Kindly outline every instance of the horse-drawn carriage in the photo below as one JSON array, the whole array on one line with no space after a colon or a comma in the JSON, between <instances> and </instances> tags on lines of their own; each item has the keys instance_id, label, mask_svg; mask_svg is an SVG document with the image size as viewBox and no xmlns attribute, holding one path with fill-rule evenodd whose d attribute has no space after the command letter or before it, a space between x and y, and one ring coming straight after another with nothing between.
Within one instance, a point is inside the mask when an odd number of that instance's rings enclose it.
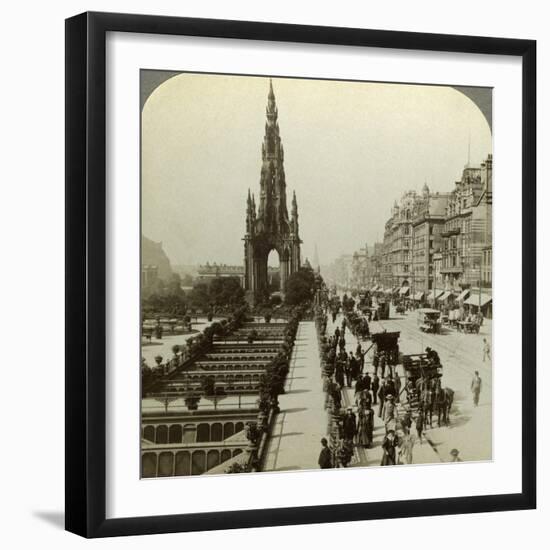
<instances>
[{"instance_id":1,"label":"horse-drawn carriage","mask_svg":"<svg viewBox=\"0 0 550 550\"><path fill-rule=\"evenodd\" d=\"M417 320L420 330L427 333L431 333L436 334L440 333L441 329L441 313L438 309L422 308L417 311Z\"/></svg>"},{"instance_id":2,"label":"horse-drawn carriage","mask_svg":"<svg viewBox=\"0 0 550 550\"><path fill-rule=\"evenodd\" d=\"M406 393L409 410L417 413L421 410L425 416L426 425L432 426L432 415L436 411L438 419L438 427L442 423L449 425L449 413L453 402L454 390L442 386L441 381L443 368L439 360L435 360L426 353L405 355L402 358L403 368L407 382L404 389Z\"/></svg>"},{"instance_id":3,"label":"horse-drawn carriage","mask_svg":"<svg viewBox=\"0 0 550 550\"><path fill-rule=\"evenodd\" d=\"M374 351L373 355L374 357L373 362L376 371L378 370L379 362L383 361L389 366L391 371L399 363L399 344L398 344L400 332L390 332L385 331L371 334L371 340L373 344ZM384 366L381 370L384 371Z\"/></svg>"}]
</instances>

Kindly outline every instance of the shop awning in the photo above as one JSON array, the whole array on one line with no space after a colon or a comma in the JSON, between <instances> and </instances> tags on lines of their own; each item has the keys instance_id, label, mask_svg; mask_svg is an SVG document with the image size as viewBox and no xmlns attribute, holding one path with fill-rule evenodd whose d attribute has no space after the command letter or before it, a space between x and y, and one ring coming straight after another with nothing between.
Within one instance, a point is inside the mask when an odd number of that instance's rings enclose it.
<instances>
[{"instance_id":1,"label":"shop awning","mask_svg":"<svg viewBox=\"0 0 550 550\"><path fill-rule=\"evenodd\" d=\"M457 298L458 301L464 301L469 294L470 293L470 289L464 289Z\"/></svg>"},{"instance_id":2,"label":"shop awning","mask_svg":"<svg viewBox=\"0 0 550 550\"><path fill-rule=\"evenodd\" d=\"M433 291L433 289L428 296L428 301L433 301L435 297L435 299L436 299L441 296L444 292L443 290L437 290Z\"/></svg>"},{"instance_id":3,"label":"shop awning","mask_svg":"<svg viewBox=\"0 0 550 550\"><path fill-rule=\"evenodd\" d=\"M442 295L438 297L438 301L444 302L446 300L454 294L450 291L445 291Z\"/></svg>"},{"instance_id":4,"label":"shop awning","mask_svg":"<svg viewBox=\"0 0 550 550\"><path fill-rule=\"evenodd\" d=\"M492 301L492 295L484 293L479 294L481 293L473 291L470 295L464 302L465 304L475 306L482 307Z\"/></svg>"},{"instance_id":5,"label":"shop awning","mask_svg":"<svg viewBox=\"0 0 550 550\"><path fill-rule=\"evenodd\" d=\"M399 292L400 288L398 285L396 288L395 286L392 290L392 294L395 294Z\"/></svg>"},{"instance_id":6,"label":"shop awning","mask_svg":"<svg viewBox=\"0 0 550 550\"><path fill-rule=\"evenodd\" d=\"M399 294L403 296L409 293L409 288L408 286L404 286L399 289Z\"/></svg>"},{"instance_id":7,"label":"shop awning","mask_svg":"<svg viewBox=\"0 0 550 550\"><path fill-rule=\"evenodd\" d=\"M413 300L418 301L422 300L423 296L424 296L424 292L420 291L416 293L415 293L413 297Z\"/></svg>"}]
</instances>

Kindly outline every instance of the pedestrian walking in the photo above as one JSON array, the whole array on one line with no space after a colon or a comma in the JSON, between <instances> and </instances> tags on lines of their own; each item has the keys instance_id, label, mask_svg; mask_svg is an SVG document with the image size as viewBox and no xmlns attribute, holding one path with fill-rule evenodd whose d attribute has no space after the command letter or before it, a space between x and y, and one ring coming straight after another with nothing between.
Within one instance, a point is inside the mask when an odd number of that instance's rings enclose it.
<instances>
[{"instance_id":1,"label":"pedestrian walking","mask_svg":"<svg viewBox=\"0 0 550 550\"><path fill-rule=\"evenodd\" d=\"M475 373L471 383L471 389L473 396L473 400L474 406L478 406L481 389L482 385L482 381L477 370Z\"/></svg>"},{"instance_id":2,"label":"pedestrian walking","mask_svg":"<svg viewBox=\"0 0 550 550\"><path fill-rule=\"evenodd\" d=\"M370 405L369 407L364 410L364 412L366 419L368 442L367 447L371 447L373 441L374 423L374 412Z\"/></svg>"},{"instance_id":3,"label":"pedestrian walking","mask_svg":"<svg viewBox=\"0 0 550 550\"><path fill-rule=\"evenodd\" d=\"M385 437L383 441L382 446L383 454L381 462L381 466L394 465L396 464L396 453L397 441L396 436L394 430L390 430Z\"/></svg>"},{"instance_id":4,"label":"pedestrian walking","mask_svg":"<svg viewBox=\"0 0 550 550\"><path fill-rule=\"evenodd\" d=\"M361 409L359 412L358 417L357 431L356 440L356 446L366 448L370 445L368 434L368 421L367 416L365 410Z\"/></svg>"},{"instance_id":5,"label":"pedestrian walking","mask_svg":"<svg viewBox=\"0 0 550 550\"><path fill-rule=\"evenodd\" d=\"M405 433L402 438L399 450L398 459L398 463L408 465L413 463L413 454L414 440L414 436L409 433Z\"/></svg>"},{"instance_id":6,"label":"pedestrian walking","mask_svg":"<svg viewBox=\"0 0 550 550\"><path fill-rule=\"evenodd\" d=\"M395 392L396 400L398 402L400 401L401 385L401 380L396 370L394 374L394 376L393 380Z\"/></svg>"},{"instance_id":7,"label":"pedestrian walking","mask_svg":"<svg viewBox=\"0 0 550 550\"><path fill-rule=\"evenodd\" d=\"M321 440L322 449L321 450L318 461L319 467L322 469L327 469L332 468L332 453L328 445L327 439L323 437Z\"/></svg>"},{"instance_id":8,"label":"pedestrian walking","mask_svg":"<svg viewBox=\"0 0 550 550\"><path fill-rule=\"evenodd\" d=\"M377 405L377 398L380 385L380 380L376 372L373 376L372 381L373 404Z\"/></svg>"},{"instance_id":9,"label":"pedestrian walking","mask_svg":"<svg viewBox=\"0 0 550 550\"><path fill-rule=\"evenodd\" d=\"M491 347L489 343L486 338L483 338L483 362L487 361L485 360L491 361Z\"/></svg>"},{"instance_id":10,"label":"pedestrian walking","mask_svg":"<svg viewBox=\"0 0 550 550\"><path fill-rule=\"evenodd\" d=\"M415 425L419 442L422 444L422 434L425 426L424 415L422 410L419 410L419 412L415 422Z\"/></svg>"},{"instance_id":11,"label":"pedestrian walking","mask_svg":"<svg viewBox=\"0 0 550 550\"><path fill-rule=\"evenodd\" d=\"M351 358L346 361L344 368L345 375L346 379L346 383L347 387L351 388L352 386L354 367L355 360L353 356L351 354Z\"/></svg>"},{"instance_id":12,"label":"pedestrian walking","mask_svg":"<svg viewBox=\"0 0 550 550\"><path fill-rule=\"evenodd\" d=\"M346 413L343 418L342 423L343 433L344 439L348 440L352 440L355 436L357 431L357 427L356 416L353 412L352 407L348 407Z\"/></svg>"},{"instance_id":13,"label":"pedestrian walking","mask_svg":"<svg viewBox=\"0 0 550 550\"><path fill-rule=\"evenodd\" d=\"M391 395L387 395L383 408L382 413L382 419L387 429L390 422L395 419L396 405L395 407L394 396L390 394Z\"/></svg>"},{"instance_id":14,"label":"pedestrian walking","mask_svg":"<svg viewBox=\"0 0 550 550\"><path fill-rule=\"evenodd\" d=\"M370 376L367 371L363 377L363 389L365 389L369 391L371 390L371 383L372 381Z\"/></svg>"},{"instance_id":15,"label":"pedestrian walking","mask_svg":"<svg viewBox=\"0 0 550 550\"><path fill-rule=\"evenodd\" d=\"M459 456L459 452L457 449L453 449L450 451L450 455L451 457L450 462L462 462L462 460Z\"/></svg>"},{"instance_id":16,"label":"pedestrian walking","mask_svg":"<svg viewBox=\"0 0 550 550\"><path fill-rule=\"evenodd\" d=\"M381 377L384 378L385 376L386 362L387 364L385 352L381 352L379 360L379 364L381 371Z\"/></svg>"}]
</instances>

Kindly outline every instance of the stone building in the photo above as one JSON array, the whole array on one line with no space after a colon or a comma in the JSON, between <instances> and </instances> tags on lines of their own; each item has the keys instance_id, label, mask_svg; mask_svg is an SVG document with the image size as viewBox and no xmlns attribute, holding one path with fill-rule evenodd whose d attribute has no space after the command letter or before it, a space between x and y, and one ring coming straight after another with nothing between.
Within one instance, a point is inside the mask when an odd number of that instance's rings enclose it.
<instances>
[{"instance_id":1,"label":"stone building","mask_svg":"<svg viewBox=\"0 0 550 550\"><path fill-rule=\"evenodd\" d=\"M413 227L414 213L419 207L420 203L424 200L422 196L411 190L404 193L399 202L395 201L392 210L392 215L386 223L383 242L382 281L383 286L390 289L398 289L402 287L411 287L413 278L412 261Z\"/></svg>"},{"instance_id":2,"label":"stone building","mask_svg":"<svg viewBox=\"0 0 550 550\"><path fill-rule=\"evenodd\" d=\"M442 265L441 271L448 288L459 292L467 288L479 287L484 277L490 278L488 266L491 266L492 246L492 155L488 155L487 161L476 167L468 165L464 168L461 179L455 183L455 188L452 192L447 206L445 222L443 230Z\"/></svg>"},{"instance_id":3,"label":"stone building","mask_svg":"<svg viewBox=\"0 0 550 550\"><path fill-rule=\"evenodd\" d=\"M451 193L439 193L431 194L426 183L422 191L421 199L416 202L413 213L412 264L412 270L411 283L414 294L430 292L435 285L434 262L434 254L439 253L443 245L442 232L445 222L446 207Z\"/></svg>"},{"instance_id":4,"label":"stone building","mask_svg":"<svg viewBox=\"0 0 550 550\"><path fill-rule=\"evenodd\" d=\"M371 268L371 279L370 284L375 286L382 285L383 254L383 243L375 243L374 246L373 253L370 258Z\"/></svg>"},{"instance_id":5,"label":"stone building","mask_svg":"<svg viewBox=\"0 0 550 550\"><path fill-rule=\"evenodd\" d=\"M372 273L372 265L367 244L365 244L365 247L360 249L353 254L351 266L351 276L350 285L356 289L366 289L371 284L373 276Z\"/></svg>"}]
</instances>

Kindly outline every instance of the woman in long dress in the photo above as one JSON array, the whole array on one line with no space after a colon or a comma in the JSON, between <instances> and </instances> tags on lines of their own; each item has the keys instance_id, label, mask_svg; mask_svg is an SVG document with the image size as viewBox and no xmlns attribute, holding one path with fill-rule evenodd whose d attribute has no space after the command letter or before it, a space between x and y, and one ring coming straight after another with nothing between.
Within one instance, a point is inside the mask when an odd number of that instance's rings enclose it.
<instances>
[{"instance_id":1,"label":"woman in long dress","mask_svg":"<svg viewBox=\"0 0 550 550\"><path fill-rule=\"evenodd\" d=\"M413 454L414 440L414 436L409 433L405 433L401 439L401 444L399 452L399 464L413 464Z\"/></svg>"},{"instance_id":2,"label":"woman in long dress","mask_svg":"<svg viewBox=\"0 0 550 550\"><path fill-rule=\"evenodd\" d=\"M367 421L367 417L364 410L360 408L359 412L359 416L357 428L356 441L356 446L365 448L369 446L368 429Z\"/></svg>"},{"instance_id":3,"label":"woman in long dress","mask_svg":"<svg viewBox=\"0 0 550 550\"><path fill-rule=\"evenodd\" d=\"M366 425L368 442L367 447L371 446L373 441L374 421L374 410L370 407L366 409L365 408L364 412L366 420Z\"/></svg>"}]
</instances>

